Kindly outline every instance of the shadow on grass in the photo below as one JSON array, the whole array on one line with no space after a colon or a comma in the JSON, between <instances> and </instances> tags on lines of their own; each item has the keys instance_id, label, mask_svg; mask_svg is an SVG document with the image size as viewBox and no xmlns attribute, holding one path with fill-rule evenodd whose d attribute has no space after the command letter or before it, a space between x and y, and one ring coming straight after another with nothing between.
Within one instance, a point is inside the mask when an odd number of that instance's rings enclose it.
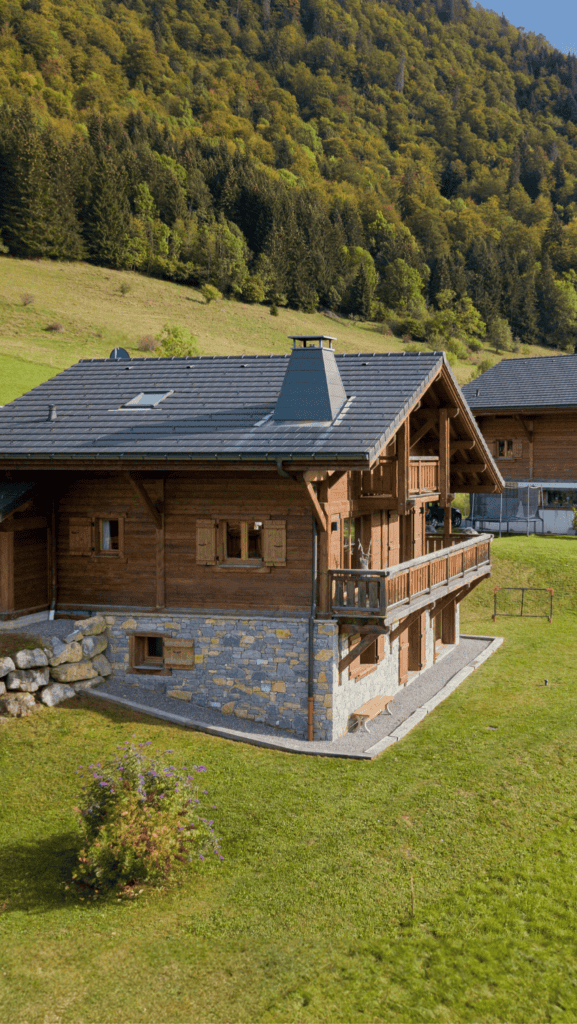
<instances>
[{"instance_id":1,"label":"shadow on grass","mask_svg":"<svg viewBox=\"0 0 577 1024\"><path fill-rule=\"evenodd\" d=\"M0 850L0 908L3 912L24 911L45 912L61 907L70 899L63 886L69 884L76 864L76 858L80 845L79 835L72 831L47 837L34 843L17 843L4 845Z\"/></svg>"}]
</instances>

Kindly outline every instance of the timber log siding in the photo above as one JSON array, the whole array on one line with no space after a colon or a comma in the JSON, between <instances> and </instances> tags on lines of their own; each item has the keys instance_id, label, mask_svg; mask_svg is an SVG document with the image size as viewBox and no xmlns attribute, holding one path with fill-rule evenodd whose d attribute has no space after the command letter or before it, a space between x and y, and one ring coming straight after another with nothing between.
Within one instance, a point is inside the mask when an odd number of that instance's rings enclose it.
<instances>
[{"instance_id":1,"label":"timber log siding","mask_svg":"<svg viewBox=\"0 0 577 1024\"><path fill-rule=\"evenodd\" d=\"M477 419L490 451L505 480L568 480L573 481L577 479L577 412L530 412L514 415L505 410L495 413L477 413ZM512 441L511 450L503 457L499 457L498 441Z\"/></svg>"},{"instance_id":2,"label":"timber log siding","mask_svg":"<svg viewBox=\"0 0 577 1024\"><path fill-rule=\"evenodd\" d=\"M143 477L141 483L154 506L160 509L160 530L125 475L82 475L69 484L60 496L58 520L58 607L63 610L103 607L208 609L239 608L304 611L310 607L312 559L312 515L304 490L271 474L221 474L167 474L163 479ZM286 527L286 558L283 566L199 565L197 549L198 523L252 520L264 522L281 521ZM90 550L72 551L71 529L80 520L92 525L98 516L122 519L124 550L112 558Z\"/></svg>"}]
</instances>

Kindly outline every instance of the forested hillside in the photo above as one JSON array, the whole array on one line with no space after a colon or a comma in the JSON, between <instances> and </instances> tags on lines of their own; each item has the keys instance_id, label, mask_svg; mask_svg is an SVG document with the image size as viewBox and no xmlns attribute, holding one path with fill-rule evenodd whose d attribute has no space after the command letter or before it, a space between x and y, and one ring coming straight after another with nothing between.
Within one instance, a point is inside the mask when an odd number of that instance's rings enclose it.
<instances>
[{"instance_id":1,"label":"forested hillside","mask_svg":"<svg viewBox=\"0 0 577 1024\"><path fill-rule=\"evenodd\" d=\"M0 231L10 256L82 259L195 284L211 284L225 294L308 310L326 306L342 315L382 319L404 334L463 354L463 344L474 350L487 329L502 350L519 340L573 349L577 338L577 61L466 0L230 0L53 0L0 0Z\"/></svg>"}]
</instances>

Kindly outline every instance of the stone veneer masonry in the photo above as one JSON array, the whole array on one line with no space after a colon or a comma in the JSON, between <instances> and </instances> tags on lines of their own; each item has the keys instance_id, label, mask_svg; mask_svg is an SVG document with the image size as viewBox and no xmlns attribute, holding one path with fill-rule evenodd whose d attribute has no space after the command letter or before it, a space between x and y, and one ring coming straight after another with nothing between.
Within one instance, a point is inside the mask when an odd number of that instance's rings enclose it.
<instances>
[{"instance_id":1,"label":"stone veneer masonry","mask_svg":"<svg viewBox=\"0 0 577 1024\"><path fill-rule=\"evenodd\" d=\"M301 738L307 737L309 624L307 618L263 616L245 617L193 614L162 615L149 613L135 613L127 616L106 615L110 636L109 657L117 680L162 692L178 691L181 699L186 700L189 694L194 703L268 725ZM337 656L338 628L335 622L318 620L315 624L314 651L314 739L332 739L334 735L332 717L332 693L338 682ZM129 634L159 633L176 638L193 638L195 669L173 670L170 675L152 675L129 673Z\"/></svg>"},{"instance_id":2,"label":"stone veneer masonry","mask_svg":"<svg viewBox=\"0 0 577 1024\"><path fill-rule=\"evenodd\" d=\"M254 720L301 738L307 737L308 618L187 614L167 615L148 613L136 613L128 615L106 615L110 637L109 654L115 678L135 686L164 693L241 718ZM348 652L348 640L338 637L338 624L333 621L316 621L314 643L314 738L332 740L348 730L351 713L372 697L384 694L394 695L398 690L398 659L399 641L395 640L375 670L357 679L349 679L348 669L339 678L338 660ZM194 664L193 670L172 670L170 675L135 674L129 671L129 635L160 632L170 637L194 639ZM430 615L426 613L426 668L434 661L434 640Z\"/></svg>"}]
</instances>

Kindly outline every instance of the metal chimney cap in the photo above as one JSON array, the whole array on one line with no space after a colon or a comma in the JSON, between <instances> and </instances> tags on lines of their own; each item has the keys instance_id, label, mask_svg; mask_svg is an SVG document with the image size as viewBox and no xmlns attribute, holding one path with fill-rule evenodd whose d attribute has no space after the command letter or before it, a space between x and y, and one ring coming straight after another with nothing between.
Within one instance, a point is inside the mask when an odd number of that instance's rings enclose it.
<instances>
[{"instance_id":1,"label":"metal chimney cap","mask_svg":"<svg viewBox=\"0 0 577 1024\"><path fill-rule=\"evenodd\" d=\"M327 347L332 350L332 342L337 341L336 337L324 335L307 335L305 336L302 335L298 336L288 336L293 342L293 348L300 347L296 344L302 341L302 347L306 348L308 342L316 342L319 344L315 347L322 348L326 346L322 345L325 341L329 343Z\"/></svg>"}]
</instances>

